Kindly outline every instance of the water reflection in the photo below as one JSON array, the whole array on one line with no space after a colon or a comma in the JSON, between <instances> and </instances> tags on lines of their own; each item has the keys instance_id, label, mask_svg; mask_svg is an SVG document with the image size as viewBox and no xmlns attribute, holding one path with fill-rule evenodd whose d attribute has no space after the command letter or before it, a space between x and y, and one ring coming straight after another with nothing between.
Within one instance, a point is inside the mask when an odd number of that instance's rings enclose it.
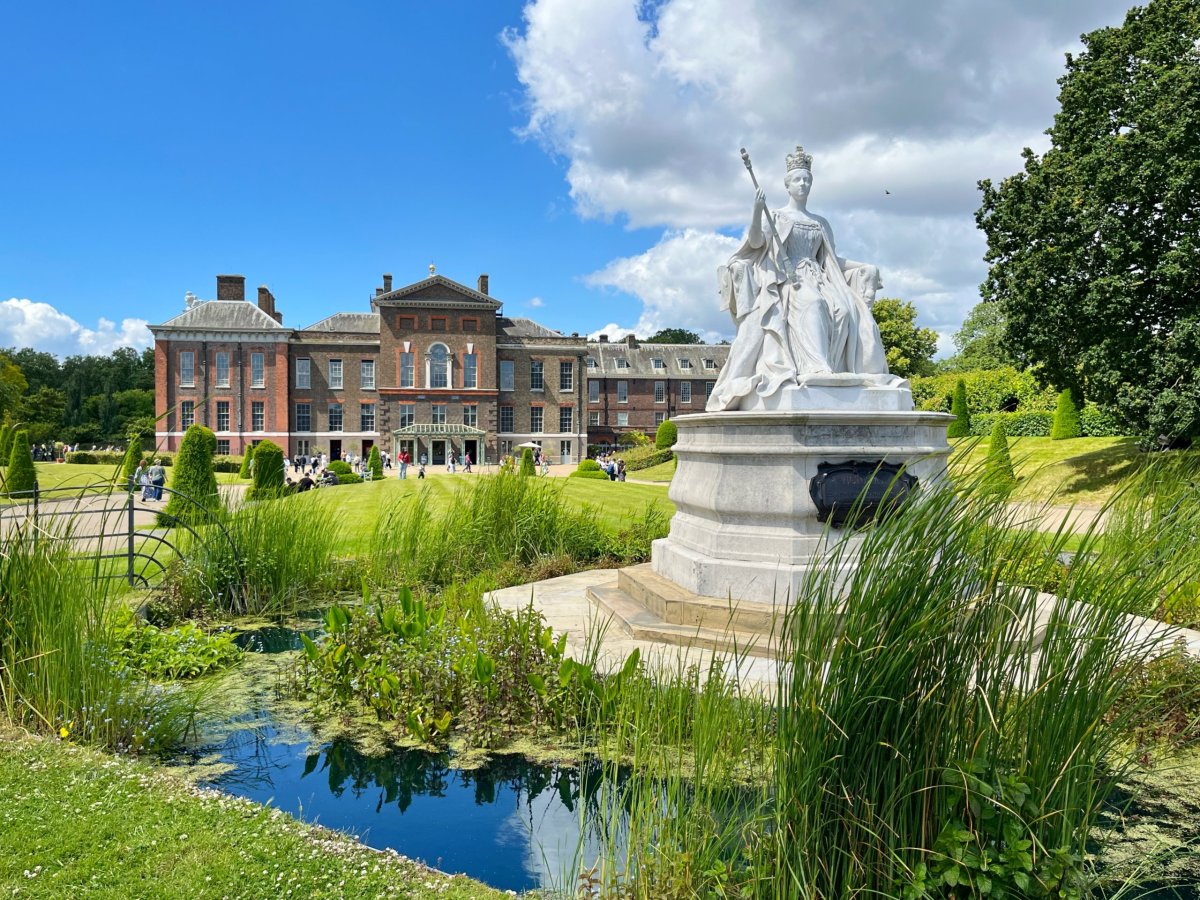
<instances>
[{"instance_id":1,"label":"water reflection","mask_svg":"<svg viewBox=\"0 0 1200 900\"><path fill-rule=\"evenodd\" d=\"M590 763L578 768L535 765L520 757L498 757L481 769L455 770L450 755L400 750L378 758L364 755L347 741L337 740L313 752L307 743L293 743L273 726L232 734L219 750L222 760L234 764L235 770L212 781L214 787L272 805L310 821L357 834L374 847L389 848L450 872L462 872L501 889L524 890L568 882L579 865L594 859L594 841L584 840L582 859L578 859L582 813L596 805L603 778L599 764Z\"/></svg>"}]
</instances>

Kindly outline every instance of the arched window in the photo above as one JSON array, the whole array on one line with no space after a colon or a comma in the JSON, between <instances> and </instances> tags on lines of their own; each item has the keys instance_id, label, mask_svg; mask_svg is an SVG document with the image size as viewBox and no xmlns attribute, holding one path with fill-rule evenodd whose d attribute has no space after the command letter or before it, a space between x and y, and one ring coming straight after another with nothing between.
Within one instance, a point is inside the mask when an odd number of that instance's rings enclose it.
<instances>
[{"instance_id":1,"label":"arched window","mask_svg":"<svg viewBox=\"0 0 1200 900\"><path fill-rule=\"evenodd\" d=\"M430 389L450 387L450 361L448 349L445 345L439 343L431 346L428 353L429 377L429 385Z\"/></svg>"}]
</instances>

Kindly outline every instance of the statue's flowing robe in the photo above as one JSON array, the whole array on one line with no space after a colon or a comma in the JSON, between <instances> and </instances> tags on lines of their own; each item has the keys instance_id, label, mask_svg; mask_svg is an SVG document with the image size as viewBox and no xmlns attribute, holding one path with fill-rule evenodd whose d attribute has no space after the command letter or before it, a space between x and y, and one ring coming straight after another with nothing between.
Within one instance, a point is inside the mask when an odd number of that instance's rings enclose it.
<instances>
[{"instance_id":1,"label":"statue's flowing robe","mask_svg":"<svg viewBox=\"0 0 1200 900\"><path fill-rule=\"evenodd\" d=\"M760 244L754 246L748 237L717 275L722 308L730 313L737 327L736 337L706 408L711 411L738 409L751 394L765 398L790 385L802 385L808 377L832 373L887 375L888 370L878 328L864 298L850 287L837 256L828 223L816 216L815 223L799 223L781 209L773 217L788 258L783 258L766 231ZM784 269L792 266L792 278Z\"/></svg>"}]
</instances>

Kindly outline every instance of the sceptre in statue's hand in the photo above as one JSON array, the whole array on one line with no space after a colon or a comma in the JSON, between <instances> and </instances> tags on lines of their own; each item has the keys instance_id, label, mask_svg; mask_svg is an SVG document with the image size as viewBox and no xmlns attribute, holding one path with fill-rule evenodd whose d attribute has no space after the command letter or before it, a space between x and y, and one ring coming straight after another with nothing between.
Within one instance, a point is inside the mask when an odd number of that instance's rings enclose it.
<instances>
[{"instance_id":1,"label":"sceptre in statue's hand","mask_svg":"<svg viewBox=\"0 0 1200 900\"><path fill-rule=\"evenodd\" d=\"M758 183L748 152L745 148L740 148L740 155L756 190L755 203L751 219L750 236L752 240L755 236L754 232L761 229L761 222L764 214L769 226L771 239L777 260L784 264L783 269L790 274L793 267L775 225L774 218L766 207L765 193Z\"/></svg>"}]
</instances>

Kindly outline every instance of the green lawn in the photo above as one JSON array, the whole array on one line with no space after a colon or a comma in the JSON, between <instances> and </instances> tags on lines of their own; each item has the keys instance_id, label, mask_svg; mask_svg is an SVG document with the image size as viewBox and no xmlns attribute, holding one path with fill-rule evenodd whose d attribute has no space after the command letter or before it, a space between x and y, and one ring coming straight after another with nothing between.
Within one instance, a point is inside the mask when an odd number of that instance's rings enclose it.
<instances>
[{"instance_id":1,"label":"green lawn","mask_svg":"<svg viewBox=\"0 0 1200 900\"><path fill-rule=\"evenodd\" d=\"M44 462L35 464L40 489L60 487L83 487L91 484L111 482L119 476L120 467L112 464L82 464ZM216 473L218 484L237 483L240 481L237 473ZM168 466L167 471L169 486L173 469Z\"/></svg>"},{"instance_id":2,"label":"green lawn","mask_svg":"<svg viewBox=\"0 0 1200 900\"><path fill-rule=\"evenodd\" d=\"M1010 452L1019 481L1013 500L1050 501L1064 505L1100 506L1146 462L1161 456L1139 452L1134 438L1081 438L1066 440L1054 440L1045 437L1009 438ZM961 473L975 470L986 459L988 439L964 438L950 441L954 450L951 461L952 470Z\"/></svg>"},{"instance_id":3,"label":"green lawn","mask_svg":"<svg viewBox=\"0 0 1200 900\"><path fill-rule=\"evenodd\" d=\"M376 852L345 836L299 822L284 814L239 798L192 788L177 776L152 766L9 730L0 737L0 894L33 898L187 898L372 897L443 898L450 900L489 900L506 895L461 876L452 878L391 854Z\"/></svg>"},{"instance_id":4,"label":"green lawn","mask_svg":"<svg viewBox=\"0 0 1200 900\"><path fill-rule=\"evenodd\" d=\"M1010 438L1010 448L1019 483L1013 499L1020 501L1051 501L1065 505L1100 506L1147 461L1161 456L1139 452L1134 438L1081 438L1069 440L1054 440L1042 437ZM951 460L951 470L962 475L981 465L987 453L987 439L964 438L950 440L954 451ZM674 474L675 460L657 466L629 473L629 477L645 481L670 482Z\"/></svg>"},{"instance_id":5,"label":"green lawn","mask_svg":"<svg viewBox=\"0 0 1200 900\"><path fill-rule=\"evenodd\" d=\"M470 486L478 475L451 475L438 472L421 481L411 477L402 481L392 476L378 482L318 489L296 498L297 502L318 503L336 507L344 534L338 550L347 554L365 549L375 524L385 506L405 498L415 498L420 490L428 490L435 505L446 502L453 492ZM594 508L601 523L615 529L623 527L632 519L638 517L649 503L661 505L669 515L675 511L667 496L666 486L614 482L575 478L548 479L569 501Z\"/></svg>"}]
</instances>

